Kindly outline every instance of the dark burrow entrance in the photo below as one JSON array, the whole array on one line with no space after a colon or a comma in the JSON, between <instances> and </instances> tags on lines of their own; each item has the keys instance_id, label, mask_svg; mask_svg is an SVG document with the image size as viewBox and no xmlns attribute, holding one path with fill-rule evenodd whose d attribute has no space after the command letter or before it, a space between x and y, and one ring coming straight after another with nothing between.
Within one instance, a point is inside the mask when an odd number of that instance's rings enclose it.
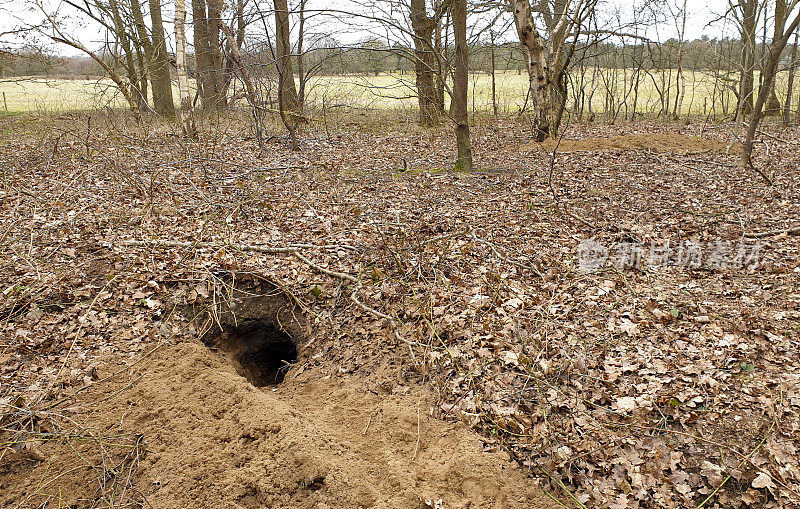
<instances>
[{"instance_id":1,"label":"dark burrow entrance","mask_svg":"<svg viewBox=\"0 0 800 509\"><path fill-rule=\"evenodd\" d=\"M224 351L231 362L239 373L255 386L260 387L280 384L283 380L287 371L297 359L297 348L291 337L266 320L249 320L241 323L236 327L228 328L208 343L210 347Z\"/></svg>"},{"instance_id":2,"label":"dark burrow entrance","mask_svg":"<svg viewBox=\"0 0 800 509\"><path fill-rule=\"evenodd\" d=\"M237 372L256 387L274 386L283 382L285 375L298 358L297 338L301 337L303 320L289 297L272 283L263 280L243 282L239 280L233 289L228 288L226 298L208 310L210 330L201 339L211 349L222 353Z\"/></svg>"}]
</instances>

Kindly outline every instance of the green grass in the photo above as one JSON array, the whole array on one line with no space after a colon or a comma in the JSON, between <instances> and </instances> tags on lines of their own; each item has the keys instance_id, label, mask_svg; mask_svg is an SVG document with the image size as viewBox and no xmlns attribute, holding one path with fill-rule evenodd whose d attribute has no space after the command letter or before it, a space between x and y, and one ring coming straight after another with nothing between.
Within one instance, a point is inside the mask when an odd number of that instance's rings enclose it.
<instances>
[{"instance_id":1,"label":"green grass","mask_svg":"<svg viewBox=\"0 0 800 509\"><path fill-rule=\"evenodd\" d=\"M75 80L32 78L0 80L0 102L0 113L58 113L66 111L125 107L125 101L109 79ZM414 77L412 73L401 74L393 73L368 76L321 76L313 78L308 85L307 99L310 107L343 108L355 107L364 109L414 111L417 101L414 95ZM584 101L587 109L590 97L593 111L598 114L608 113L607 97L609 89L614 99L611 109L617 110L629 89L633 74L631 70L602 70L598 72L588 68L582 77L587 95ZM659 90L670 89L670 109L674 103L677 76L674 70L650 75L642 74L637 98L637 113L656 114L661 110ZM506 114L518 112L525 100L528 85L527 74L514 71L499 71L496 77L496 95L500 112ZM686 89L681 114L704 114L711 109L711 97L715 92L714 79L709 73L686 71ZM470 100L472 111L492 111L491 75L476 72L470 78ZM779 99L785 94L787 73L779 74L777 86ZM728 90L729 112L736 100ZM627 94L629 113L634 94ZM573 82L582 79L577 73L571 76ZM721 113L718 99L717 114ZM570 92L569 107L573 100ZM717 87L716 92L718 98L720 93Z\"/></svg>"}]
</instances>

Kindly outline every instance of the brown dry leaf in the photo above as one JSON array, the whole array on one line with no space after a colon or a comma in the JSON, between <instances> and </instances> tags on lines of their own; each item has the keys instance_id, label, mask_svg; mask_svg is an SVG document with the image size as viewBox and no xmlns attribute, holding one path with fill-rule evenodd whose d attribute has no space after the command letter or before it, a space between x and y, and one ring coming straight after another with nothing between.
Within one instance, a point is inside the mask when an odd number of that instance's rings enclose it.
<instances>
[{"instance_id":1,"label":"brown dry leaf","mask_svg":"<svg viewBox=\"0 0 800 509\"><path fill-rule=\"evenodd\" d=\"M764 472L760 472L753 480L751 484L753 488L760 489L765 488L774 489L775 485L770 476Z\"/></svg>"}]
</instances>

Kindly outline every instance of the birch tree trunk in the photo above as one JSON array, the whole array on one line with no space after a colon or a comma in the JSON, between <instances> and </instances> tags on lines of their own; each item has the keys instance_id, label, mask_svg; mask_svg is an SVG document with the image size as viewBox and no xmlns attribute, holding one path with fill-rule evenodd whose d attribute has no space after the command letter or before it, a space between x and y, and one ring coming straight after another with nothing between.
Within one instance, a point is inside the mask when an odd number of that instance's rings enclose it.
<instances>
[{"instance_id":1,"label":"birch tree trunk","mask_svg":"<svg viewBox=\"0 0 800 509\"><path fill-rule=\"evenodd\" d=\"M513 0L514 18L519 38L525 50L529 80L529 94L533 107L533 128L535 140L542 142L548 135L550 128L548 101L548 92L549 82L547 62L541 37L534 25L530 7L529 0Z\"/></svg>"},{"instance_id":2,"label":"birch tree trunk","mask_svg":"<svg viewBox=\"0 0 800 509\"><path fill-rule=\"evenodd\" d=\"M456 124L455 130L457 145L458 157L455 167L456 171L472 171L472 162L468 110L468 71L467 20L467 11L466 0L453 0L451 9L455 44L452 107L453 118Z\"/></svg>"},{"instance_id":3,"label":"birch tree trunk","mask_svg":"<svg viewBox=\"0 0 800 509\"><path fill-rule=\"evenodd\" d=\"M186 11L185 4L185 0L176 0L175 11L176 62L180 102L180 117L183 134L190 137L195 137L197 132L192 110L192 105L187 74L186 55L185 26Z\"/></svg>"},{"instance_id":4,"label":"birch tree trunk","mask_svg":"<svg viewBox=\"0 0 800 509\"><path fill-rule=\"evenodd\" d=\"M683 103L685 95L686 83L683 68L683 56L684 52L686 19L687 0L684 0L682 12L682 22L679 40L679 46L677 64L677 69L676 84L679 90L677 91L673 113L673 118L678 121L683 109Z\"/></svg>"},{"instance_id":5,"label":"birch tree trunk","mask_svg":"<svg viewBox=\"0 0 800 509\"><path fill-rule=\"evenodd\" d=\"M492 29L490 32L490 55L491 77L492 108L494 116L498 116L498 110L496 90L496 72L495 49L495 34Z\"/></svg>"}]
</instances>

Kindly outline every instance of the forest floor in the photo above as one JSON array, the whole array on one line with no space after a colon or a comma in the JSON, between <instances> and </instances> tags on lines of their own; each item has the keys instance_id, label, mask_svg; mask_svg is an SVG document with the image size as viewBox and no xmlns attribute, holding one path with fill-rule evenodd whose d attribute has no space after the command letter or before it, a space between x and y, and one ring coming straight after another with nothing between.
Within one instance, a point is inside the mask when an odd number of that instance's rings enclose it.
<instances>
[{"instance_id":1,"label":"forest floor","mask_svg":"<svg viewBox=\"0 0 800 509\"><path fill-rule=\"evenodd\" d=\"M795 507L800 505L800 200L800 130L766 126L754 162L774 179L771 185L725 150L730 126L649 123L569 125L563 139L531 145L526 125L511 119L478 121L472 132L476 172L452 173L453 141L450 127L426 130L392 117L343 116L306 127L299 153L280 135L259 149L246 124L234 119L205 120L199 141L186 141L170 125L139 124L123 114L73 114L54 117L12 116L0 123L0 507L555 507Z\"/></svg>"}]
</instances>

